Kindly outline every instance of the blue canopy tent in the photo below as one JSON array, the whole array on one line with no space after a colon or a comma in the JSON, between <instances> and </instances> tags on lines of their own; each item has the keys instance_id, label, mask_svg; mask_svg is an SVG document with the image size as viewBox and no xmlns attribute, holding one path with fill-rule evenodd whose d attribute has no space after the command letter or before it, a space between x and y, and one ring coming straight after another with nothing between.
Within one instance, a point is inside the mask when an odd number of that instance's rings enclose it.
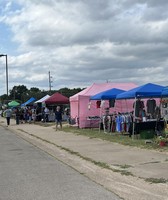
<instances>
[{"instance_id":1,"label":"blue canopy tent","mask_svg":"<svg viewBox=\"0 0 168 200\"><path fill-rule=\"evenodd\" d=\"M160 98L162 94L162 90L164 89L164 86L162 86L150 83L147 83L147 84L137 87L122 93L117 95L116 99L126 99L143 98L151 98L149 97L156 98Z\"/></svg>"},{"instance_id":2,"label":"blue canopy tent","mask_svg":"<svg viewBox=\"0 0 168 200\"><path fill-rule=\"evenodd\" d=\"M147 83L147 84L137 87L122 93L118 95L117 95L116 99L135 99L134 112L134 117L135 119L135 115L136 99L139 98L161 98L163 89L164 89L164 86L162 86L150 83ZM133 127L132 134L134 138L134 133L135 125L133 122Z\"/></svg>"},{"instance_id":3,"label":"blue canopy tent","mask_svg":"<svg viewBox=\"0 0 168 200\"><path fill-rule=\"evenodd\" d=\"M161 97L168 97L168 86L167 86L163 88L161 95Z\"/></svg>"},{"instance_id":4,"label":"blue canopy tent","mask_svg":"<svg viewBox=\"0 0 168 200\"><path fill-rule=\"evenodd\" d=\"M123 92L125 92L125 90L117 89L118 88L113 88L108 90L107 90L99 93L90 97L90 100L113 100L115 101L117 95ZM101 118L101 116L102 108L101 106L100 113L100 120ZM99 132L100 130L100 125L99 126ZM113 104L114 106L114 101ZM101 120L99 121L101 122ZM100 124L102 123L98 123ZM105 131L105 128L104 129Z\"/></svg>"},{"instance_id":5,"label":"blue canopy tent","mask_svg":"<svg viewBox=\"0 0 168 200\"><path fill-rule=\"evenodd\" d=\"M107 90L99 93L93 96L91 96L90 100L105 100L116 99L116 96L121 93L125 92L125 90L117 89L118 88L114 88Z\"/></svg>"},{"instance_id":6,"label":"blue canopy tent","mask_svg":"<svg viewBox=\"0 0 168 200\"><path fill-rule=\"evenodd\" d=\"M31 98L21 105L23 107L33 103L36 99L33 97L31 97Z\"/></svg>"}]
</instances>

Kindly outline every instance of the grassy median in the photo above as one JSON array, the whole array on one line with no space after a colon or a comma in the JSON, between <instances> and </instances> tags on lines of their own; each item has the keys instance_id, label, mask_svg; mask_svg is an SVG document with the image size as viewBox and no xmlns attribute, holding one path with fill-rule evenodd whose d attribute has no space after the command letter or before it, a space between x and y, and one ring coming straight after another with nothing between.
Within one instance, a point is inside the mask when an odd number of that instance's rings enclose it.
<instances>
[{"instance_id":1,"label":"grassy median","mask_svg":"<svg viewBox=\"0 0 168 200\"><path fill-rule=\"evenodd\" d=\"M90 139L95 138L96 138L104 140L111 142L119 143L119 144L132 146L142 148L148 149L152 149L164 151L168 151L168 144L164 147L160 147L156 142L155 138L149 139L141 139L136 137L136 134L133 139L131 136L130 138L129 134L127 134L123 133L123 134L115 132L113 133L105 133L103 132L105 131L94 128L95 129L80 129L76 127L66 126L66 124L63 128L63 131L69 132L73 133L77 135L81 135L89 137Z\"/></svg>"},{"instance_id":2,"label":"grassy median","mask_svg":"<svg viewBox=\"0 0 168 200\"><path fill-rule=\"evenodd\" d=\"M156 144L156 138L148 139L141 139L135 135L134 138L130 137L129 134L123 133L124 134L115 132L113 133L104 133L104 131L97 128L93 128L91 129L89 128L81 129L77 127L70 126L70 125L64 122L63 123L63 131L73 133L77 135L81 135L89 137L90 139L95 138L101 139L104 140L111 142L119 143L120 144L125 145L142 148L149 149L153 149L161 151L168 151L168 143L166 146L162 147L159 146L157 142ZM40 122L35 124L40 125L46 127L55 126L55 124L54 122L46 123L42 123Z\"/></svg>"}]
</instances>

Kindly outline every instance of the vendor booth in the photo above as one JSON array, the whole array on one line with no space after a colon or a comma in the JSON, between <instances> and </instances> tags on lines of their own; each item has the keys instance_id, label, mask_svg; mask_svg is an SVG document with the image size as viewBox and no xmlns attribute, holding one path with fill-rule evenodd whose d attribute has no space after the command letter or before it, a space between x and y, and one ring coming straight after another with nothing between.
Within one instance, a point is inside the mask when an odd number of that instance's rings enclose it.
<instances>
[{"instance_id":1,"label":"vendor booth","mask_svg":"<svg viewBox=\"0 0 168 200\"><path fill-rule=\"evenodd\" d=\"M37 100L33 97L30 98L30 99L25 102L26 103L21 104L21 107L29 106L33 105L33 103Z\"/></svg>"},{"instance_id":2,"label":"vendor booth","mask_svg":"<svg viewBox=\"0 0 168 200\"><path fill-rule=\"evenodd\" d=\"M117 95L122 93L126 91L124 90L119 89L115 88L112 88L112 89L101 92L95 95L90 97L90 100L97 100L97 102L100 101L102 105L100 109L100 117L99 126L99 130L103 129L105 131L103 132L108 132L115 131L115 129L114 127L116 123L115 124L114 112L114 108L113 110L113 114L111 108L117 107L116 103L117 104L117 103L121 104L120 103L119 101L116 102L116 97ZM107 104L105 105L103 107L103 104ZM90 120L92 120L91 118ZM104 101L105 100L107 101ZM127 106L128 108L128 105Z\"/></svg>"},{"instance_id":3,"label":"vendor booth","mask_svg":"<svg viewBox=\"0 0 168 200\"><path fill-rule=\"evenodd\" d=\"M161 98L162 96L161 103L161 114L166 122L167 124L168 120L168 86L166 87L162 90Z\"/></svg>"},{"instance_id":4,"label":"vendor booth","mask_svg":"<svg viewBox=\"0 0 168 200\"><path fill-rule=\"evenodd\" d=\"M126 91L124 90L119 89L115 88L114 88L107 90L99 93L90 97L90 100L107 100L116 99L116 97L117 95L122 93Z\"/></svg>"},{"instance_id":5,"label":"vendor booth","mask_svg":"<svg viewBox=\"0 0 168 200\"><path fill-rule=\"evenodd\" d=\"M34 104L36 107L36 119L37 121L41 121L42 117L43 106L44 108L45 106L45 104L43 102L49 98L51 96L47 94L48 95L46 95L40 99L34 102Z\"/></svg>"},{"instance_id":6,"label":"vendor booth","mask_svg":"<svg viewBox=\"0 0 168 200\"><path fill-rule=\"evenodd\" d=\"M51 96L42 102L45 102L46 105L50 105L65 104L69 104L69 99L65 96L57 92L55 93Z\"/></svg>"},{"instance_id":7,"label":"vendor booth","mask_svg":"<svg viewBox=\"0 0 168 200\"><path fill-rule=\"evenodd\" d=\"M51 96L49 95L47 95L38 100L33 103L37 104L41 104Z\"/></svg>"},{"instance_id":8,"label":"vendor booth","mask_svg":"<svg viewBox=\"0 0 168 200\"><path fill-rule=\"evenodd\" d=\"M82 91L71 97L70 98L70 102L71 118L74 122L79 128L85 128L89 127L90 128L95 127L99 127L100 116L100 112L101 102L96 100L90 101L90 98L95 95L99 93L110 89L117 88L123 90L128 90L137 86L133 83L95 83L93 84ZM120 105L119 103L118 106L115 106L116 111L127 109L127 107L126 102L120 101ZM106 104L103 105L106 106Z\"/></svg>"},{"instance_id":9,"label":"vendor booth","mask_svg":"<svg viewBox=\"0 0 168 200\"><path fill-rule=\"evenodd\" d=\"M160 115L160 100L162 92L164 86L157 85L155 84L149 83L120 94L118 95L117 95L116 99L134 99L134 103L133 105L134 109L133 116L133 122L129 130L130 134L138 134L145 130L149 130L147 131L150 132L159 131L164 128L164 123Z\"/></svg>"},{"instance_id":10,"label":"vendor booth","mask_svg":"<svg viewBox=\"0 0 168 200\"><path fill-rule=\"evenodd\" d=\"M64 109L68 107L69 107L69 98L68 98L65 96L57 92L55 93L51 96L42 102L45 103L46 107L44 108L44 112L47 111L48 115L48 120L51 121L55 121L55 112L56 106L60 106L63 113L64 111ZM64 116L63 117L64 119Z\"/></svg>"},{"instance_id":11,"label":"vendor booth","mask_svg":"<svg viewBox=\"0 0 168 200\"><path fill-rule=\"evenodd\" d=\"M16 101L12 101L8 103L8 106L11 107L16 107L20 105L21 104Z\"/></svg>"}]
</instances>

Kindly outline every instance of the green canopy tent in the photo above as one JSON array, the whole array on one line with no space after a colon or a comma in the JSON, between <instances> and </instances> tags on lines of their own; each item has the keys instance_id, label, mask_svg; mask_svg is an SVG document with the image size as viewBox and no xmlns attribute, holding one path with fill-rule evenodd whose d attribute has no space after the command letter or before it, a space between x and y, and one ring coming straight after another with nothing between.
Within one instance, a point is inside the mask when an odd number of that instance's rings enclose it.
<instances>
[{"instance_id":1,"label":"green canopy tent","mask_svg":"<svg viewBox=\"0 0 168 200\"><path fill-rule=\"evenodd\" d=\"M8 106L13 107L19 106L21 104L16 101L12 101L8 103Z\"/></svg>"}]
</instances>

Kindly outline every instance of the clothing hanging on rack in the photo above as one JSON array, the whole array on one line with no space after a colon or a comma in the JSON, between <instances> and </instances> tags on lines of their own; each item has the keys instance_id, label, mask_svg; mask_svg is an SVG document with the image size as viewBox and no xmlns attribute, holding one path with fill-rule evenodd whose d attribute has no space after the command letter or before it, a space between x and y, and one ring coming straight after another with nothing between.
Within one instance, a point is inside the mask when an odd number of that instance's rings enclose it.
<instances>
[{"instance_id":1,"label":"clothing hanging on rack","mask_svg":"<svg viewBox=\"0 0 168 200\"><path fill-rule=\"evenodd\" d=\"M135 107L135 113L135 117L140 117L141 110L145 109L144 108L144 102L142 100L138 99L138 101L137 99L135 103L134 101L133 108ZM135 105L136 105L137 106L135 106Z\"/></svg>"},{"instance_id":2,"label":"clothing hanging on rack","mask_svg":"<svg viewBox=\"0 0 168 200\"><path fill-rule=\"evenodd\" d=\"M147 102L146 107L147 105L147 113L151 114L153 116L155 112L156 106L156 100L154 99L148 99Z\"/></svg>"},{"instance_id":3,"label":"clothing hanging on rack","mask_svg":"<svg viewBox=\"0 0 168 200\"><path fill-rule=\"evenodd\" d=\"M115 99L111 99L110 101L109 99L109 107L111 108L115 107Z\"/></svg>"},{"instance_id":4,"label":"clothing hanging on rack","mask_svg":"<svg viewBox=\"0 0 168 200\"><path fill-rule=\"evenodd\" d=\"M101 104L101 101L97 101L96 104L97 108L100 108Z\"/></svg>"}]
</instances>

